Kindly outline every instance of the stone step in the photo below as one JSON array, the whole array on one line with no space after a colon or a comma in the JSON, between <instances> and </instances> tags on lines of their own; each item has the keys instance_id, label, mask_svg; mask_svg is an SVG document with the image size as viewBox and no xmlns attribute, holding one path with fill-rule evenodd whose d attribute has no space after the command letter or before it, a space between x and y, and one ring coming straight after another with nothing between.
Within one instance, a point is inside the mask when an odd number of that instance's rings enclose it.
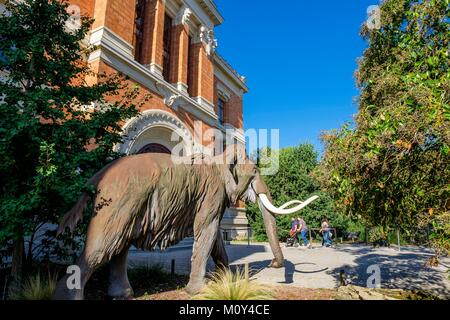
<instances>
[{"instance_id":1,"label":"stone step","mask_svg":"<svg viewBox=\"0 0 450 320\"><path fill-rule=\"evenodd\" d=\"M174 251L191 249L193 248L194 240L195 239L191 237L183 239L180 243L179 243L176 245L168 248L167 251Z\"/></svg>"},{"instance_id":2,"label":"stone step","mask_svg":"<svg viewBox=\"0 0 450 320\"><path fill-rule=\"evenodd\" d=\"M171 252L183 250L191 250L193 249L194 239L192 238L186 238L179 243L178 244L168 248L167 249L165 252ZM141 252L145 252L146 251L138 250L133 245L130 249L130 252L137 253ZM158 249L157 249L153 251L156 252L162 252Z\"/></svg>"}]
</instances>

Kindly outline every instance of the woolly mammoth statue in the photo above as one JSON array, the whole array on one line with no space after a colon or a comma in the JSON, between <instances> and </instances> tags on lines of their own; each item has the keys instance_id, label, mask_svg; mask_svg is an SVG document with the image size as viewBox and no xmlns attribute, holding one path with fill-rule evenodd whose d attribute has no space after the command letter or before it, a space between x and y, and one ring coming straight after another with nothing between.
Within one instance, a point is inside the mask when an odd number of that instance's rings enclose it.
<instances>
[{"instance_id":1,"label":"woolly mammoth statue","mask_svg":"<svg viewBox=\"0 0 450 320\"><path fill-rule=\"evenodd\" d=\"M318 198L314 197L304 202L292 201L279 208L272 205L269 191L260 176L256 166L246 159L239 162L234 154L230 162L226 155L207 159L202 156L194 156L187 158L175 158L170 155L149 153L120 158L97 173L88 183L96 187L96 192L94 196L83 194L77 204L64 216L59 227L59 233L74 229L83 216L83 213L91 198L94 210L87 232L85 246L77 264L81 271L81 288L70 290L67 285L68 275L59 281L54 299L83 299L84 286L96 268L110 261L110 285L107 294L113 298L124 299L132 297L133 292L127 277L127 258L129 247L133 245L140 249L151 250L158 248L164 249L176 244L186 237L193 236L194 242L190 280L186 289L191 295L196 293L203 287L207 261L211 254L217 266L228 266L228 259L219 229L219 225L226 208L240 200L258 202L274 257L271 266L278 268L283 266L284 260L278 240L275 218L276 214L293 214Z\"/></svg>"}]
</instances>

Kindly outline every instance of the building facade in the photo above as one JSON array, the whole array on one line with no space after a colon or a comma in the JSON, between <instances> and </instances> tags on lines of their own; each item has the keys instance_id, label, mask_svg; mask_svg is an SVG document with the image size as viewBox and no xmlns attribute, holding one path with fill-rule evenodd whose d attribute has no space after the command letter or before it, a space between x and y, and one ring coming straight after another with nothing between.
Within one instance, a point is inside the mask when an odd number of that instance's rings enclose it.
<instances>
[{"instance_id":1,"label":"building facade","mask_svg":"<svg viewBox=\"0 0 450 320\"><path fill-rule=\"evenodd\" d=\"M69 12L74 19L68 26L77 27L77 18L81 15L90 17L94 19L91 32L85 41L97 48L88 58L89 65L96 74L112 74L118 72L128 77L129 86L139 86L142 97L148 94L152 97L140 107L140 115L124 123L124 142L116 148L126 155L149 152L159 152L172 153L176 147L178 153L184 155L199 153L213 155L223 151L225 138L230 143L245 144L243 129L243 96L248 90L244 78L235 71L216 51L218 42L214 35L214 28L224 21L213 0L70 0ZM243 203L239 203L227 210L221 226L233 237L247 234L248 223ZM4 0L0 0L0 13L4 11ZM93 84L97 82L98 78L92 78L88 81Z\"/></svg>"},{"instance_id":2,"label":"building facade","mask_svg":"<svg viewBox=\"0 0 450 320\"><path fill-rule=\"evenodd\" d=\"M139 85L143 94L151 94L151 99L140 107L140 115L124 124L125 142L117 148L126 155L147 152L170 152L181 143L183 154L202 153L213 154L219 152L217 148L216 134L204 134L212 129L227 135L229 139L235 143L246 144L243 132L243 96L248 90L244 78L235 71L216 51L218 43L214 35L214 28L223 22L223 18L212 0L72 0L70 9L75 16L79 14L91 16L94 21L88 41L98 49L89 56L90 67L97 73L108 73L119 72L129 77L130 86ZM248 225L243 204L238 204L226 211L222 224L222 229L230 229L229 234L234 236L246 234ZM173 139L174 132L181 140Z\"/></svg>"}]
</instances>

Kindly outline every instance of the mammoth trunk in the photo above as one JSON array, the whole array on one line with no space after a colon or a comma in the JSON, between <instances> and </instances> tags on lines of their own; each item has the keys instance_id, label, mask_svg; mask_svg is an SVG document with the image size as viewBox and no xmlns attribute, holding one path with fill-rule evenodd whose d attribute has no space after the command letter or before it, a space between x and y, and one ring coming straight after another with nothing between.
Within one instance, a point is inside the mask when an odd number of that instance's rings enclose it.
<instances>
[{"instance_id":1,"label":"mammoth trunk","mask_svg":"<svg viewBox=\"0 0 450 320\"><path fill-rule=\"evenodd\" d=\"M263 204L259 198L258 203L260 209L262 213L266 231L270 246L275 258L272 263L272 267L276 267L277 268L282 267L284 263L284 259L283 254L281 248L279 244L278 235L275 217L269 212Z\"/></svg>"}]
</instances>

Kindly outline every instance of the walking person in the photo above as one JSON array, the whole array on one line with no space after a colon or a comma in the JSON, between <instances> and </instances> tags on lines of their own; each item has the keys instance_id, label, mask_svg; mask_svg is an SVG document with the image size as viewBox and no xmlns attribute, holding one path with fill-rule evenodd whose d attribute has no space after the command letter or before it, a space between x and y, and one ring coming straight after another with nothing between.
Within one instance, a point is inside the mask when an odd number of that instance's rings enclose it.
<instances>
[{"instance_id":1,"label":"walking person","mask_svg":"<svg viewBox=\"0 0 450 320\"><path fill-rule=\"evenodd\" d=\"M324 218L322 222L321 228L319 232L322 233L323 237L323 241L322 245L326 246L327 247L331 247L332 245L331 234L329 222L327 218Z\"/></svg>"},{"instance_id":2,"label":"walking person","mask_svg":"<svg viewBox=\"0 0 450 320\"><path fill-rule=\"evenodd\" d=\"M302 217L298 217L297 222L297 234L299 243L301 243L301 239L303 242L303 246L305 246L309 248L310 250L311 246L311 245L307 238L308 230L306 223Z\"/></svg>"},{"instance_id":3,"label":"walking person","mask_svg":"<svg viewBox=\"0 0 450 320\"><path fill-rule=\"evenodd\" d=\"M297 221L293 216L291 219L291 224L290 235L291 237L295 237L295 235L297 231Z\"/></svg>"},{"instance_id":4,"label":"walking person","mask_svg":"<svg viewBox=\"0 0 450 320\"><path fill-rule=\"evenodd\" d=\"M291 219L291 228L289 232L289 238L287 239L286 246L289 247L293 247L295 244L297 236L297 218L296 220L293 216Z\"/></svg>"}]
</instances>

